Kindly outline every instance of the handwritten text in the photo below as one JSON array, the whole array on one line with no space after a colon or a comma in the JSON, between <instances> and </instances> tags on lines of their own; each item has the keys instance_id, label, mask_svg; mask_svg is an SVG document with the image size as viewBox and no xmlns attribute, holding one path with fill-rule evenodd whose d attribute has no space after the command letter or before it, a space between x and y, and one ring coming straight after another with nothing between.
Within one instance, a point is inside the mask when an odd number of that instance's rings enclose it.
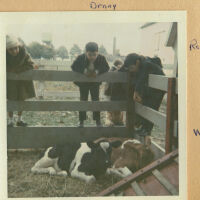
<instances>
[{"instance_id":1,"label":"handwritten text","mask_svg":"<svg viewBox=\"0 0 200 200\"><path fill-rule=\"evenodd\" d=\"M107 9L112 10L110 9L115 10L117 5L115 4L102 4L94 2L91 2L90 4L90 8L93 9L101 9L99 8Z\"/></svg>"},{"instance_id":2,"label":"handwritten text","mask_svg":"<svg viewBox=\"0 0 200 200\"><path fill-rule=\"evenodd\" d=\"M200 133L198 129L193 129L193 131L196 137L197 136L199 135L200 137Z\"/></svg>"},{"instance_id":3,"label":"handwritten text","mask_svg":"<svg viewBox=\"0 0 200 200\"><path fill-rule=\"evenodd\" d=\"M190 48L190 51L195 50L199 50L200 49L200 45L199 47L198 43L196 39L192 39L194 40L191 40L189 48Z\"/></svg>"}]
</instances>

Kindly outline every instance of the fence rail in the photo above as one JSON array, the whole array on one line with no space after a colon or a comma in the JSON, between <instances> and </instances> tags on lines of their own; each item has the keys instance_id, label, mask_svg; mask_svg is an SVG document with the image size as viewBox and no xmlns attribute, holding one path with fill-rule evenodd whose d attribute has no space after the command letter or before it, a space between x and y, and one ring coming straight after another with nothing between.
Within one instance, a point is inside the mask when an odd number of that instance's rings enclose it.
<instances>
[{"instance_id":1,"label":"fence rail","mask_svg":"<svg viewBox=\"0 0 200 200\"><path fill-rule=\"evenodd\" d=\"M52 67L59 66L67 66L72 64L71 60L66 60L68 61L64 60L49 60L43 59L45 60L37 59L33 59L34 63L40 66L54 66Z\"/></svg>"},{"instance_id":2,"label":"fence rail","mask_svg":"<svg viewBox=\"0 0 200 200\"><path fill-rule=\"evenodd\" d=\"M94 140L100 137L128 137L129 133L126 127L86 127L82 128L72 127L57 127L53 126L49 127L45 126L47 127L13 127L8 129L9 131L7 138L8 142L8 147L9 149L13 149L36 148L42 148L46 147L60 143L68 141L74 142L75 141L81 142L90 141Z\"/></svg>"},{"instance_id":3,"label":"fence rail","mask_svg":"<svg viewBox=\"0 0 200 200\"><path fill-rule=\"evenodd\" d=\"M129 92L128 99L127 101L97 101L93 102L77 101L29 101L19 102L7 101L7 111L87 111L126 111L126 127L101 127L103 128L89 127L80 128L74 127L20 127L8 128L8 148L35 148L53 144L57 141L67 140L88 140L95 139L102 136L107 137L116 136L127 137L133 134L134 128L134 113L138 114L144 118L156 124L161 130L166 132L166 140L167 154L171 151L172 142L171 141L174 129L173 117L172 116L173 112L169 112L172 108L174 96L178 93L178 81L176 78L172 78L156 75L149 75L149 79L148 86L154 88L166 91L168 95L167 109L167 113L166 115L138 103L133 103L133 97L131 93L131 79L128 73L122 72L121 73L115 72L110 72L100 75L95 78L89 78L81 74L75 72L67 71L39 70L31 70L19 74L11 73L7 73L7 80L32 80L55 81L64 81L69 82L73 81L84 82L109 82L114 83L118 82L127 84L127 88Z\"/></svg>"},{"instance_id":4,"label":"fence rail","mask_svg":"<svg viewBox=\"0 0 200 200\"><path fill-rule=\"evenodd\" d=\"M162 90L167 92L168 90L168 81L170 77L165 76L157 75L150 74L149 77L149 79L148 86L156 89ZM176 84L175 89L177 95L178 93L178 78L176 78Z\"/></svg>"},{"instance_id":5,"label":"fence rail","mask_svg":"<svg viewBox=\"0 0 200 200\"><path fill-rule=\"evenodd\" d=\"M74 72L70 71L63 71L43 70L30 70L19 74L13 73L7 73L7 79L10 80L33 80L54 81L63 81L70 82L74 81L85 82L106 82L117 83L115 82L122 83L127 83L128 79L128 76L126 72L119 72L121 73L115 72L110 72L100 75L95 78L89 78L79 73ZM158 75L149 74L149 80L148 85L153 88L158 89L165 91L168 91L168 79L169 77ZM178 93L178 79L176 79L176 93Z\"/></svg>"},{"instance_id":6,"label":"fence rail","mask_svg":"<svg viewBox=\"0 0 200 200\"><path fill-rule=\"evenodd\" d=\"M100 75L95 78L89 78L79 73L74 72L70 71L62 71L44 70L30 70L19 74L13 73L8 73L7 75L7 79L10 80L35 80L54 81L63 81L70 82L74 81L85 82L117 82L126 83L127 81L127 73L123 72L119 73L115 72L110 72Z\"/></svg>"},{"instance_id":7,"label":"fence rail","mask_svg":"<svg viewBox=\"0 0 200 200\"><path fill-rule=\"evenodd\" d=\"M127 102L125 101L113 101L115 102L107 101L108 102L104 101L103 102L99 101L91 101L93 102L85 101L23 101L25 102L8 101L7 106L8 104L8 111L57 111L117 111L126 111L127 109Z\"/></svg>"},{"instance_id":8,"label":"fence rail","mask_svg":"<svg viewBox=\"0 0 200 200\"><path fill-rule=\"evenodd\" d=\"M160 128L160 130L165 132L166 128L166 115L160 112L145 106L136 102L135 105L135 112L144 118L150 121L156 125Z\"/></svg>"}]
</instances>

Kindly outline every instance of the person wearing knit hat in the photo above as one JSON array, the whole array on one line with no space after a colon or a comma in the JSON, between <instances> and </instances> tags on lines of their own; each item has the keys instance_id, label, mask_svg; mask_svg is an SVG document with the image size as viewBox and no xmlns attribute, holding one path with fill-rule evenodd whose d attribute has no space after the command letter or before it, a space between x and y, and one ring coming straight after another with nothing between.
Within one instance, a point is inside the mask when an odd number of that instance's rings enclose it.
<instances>
[{"instance_id":1,"label":"person wearing knit hat","mask_svg":"<svg viewBox=\"0 0 200 200\"><path fill-rule=\"evenodd\" d=\"M6 38L6 49L8 49L16 47L20 45L20 43L17 38L11 35L7 35Z\"/></svg>"},{"instance_id":2,"label":"person wearing knit hat","mask_svg":"<svg viewBox=\"0 0 200 200\"><path fill-rule=\"evenodd\" d=\"M21 45L19 41L16 37L7 34L6 39L6 71L10 73L20 73L34 68L34 64L29 55L26 51L23 45ZM21 80L7 80L7 99L13 101L23 101L29 98L35 97L35 92L34 88L33 81ZM18 117L16 125L19 126L27 126L27 122L26 124L22 119L22 111L18 111ZM14 126L13 112L8 112L8 126L10 127Z\"/></svg>"}]
</instances>

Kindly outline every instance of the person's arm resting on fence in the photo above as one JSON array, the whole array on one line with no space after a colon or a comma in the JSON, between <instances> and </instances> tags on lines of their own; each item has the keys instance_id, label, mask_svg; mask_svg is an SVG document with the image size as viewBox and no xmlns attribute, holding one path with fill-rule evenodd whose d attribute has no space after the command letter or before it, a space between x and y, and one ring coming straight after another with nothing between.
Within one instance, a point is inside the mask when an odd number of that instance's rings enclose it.
<instances>
[{"instance_id":1,"label":"person's arm resting on fence","mask_svg":"<svg viewBox=\"0 0 200 200\"><path fill-rule=\"evenodd\" d=\"M134 100L141 103L142 101L142 94L144 91L145 85L147 84L148 80L148 68L146 66L142 66L139 72L138 71L138 76L135 87L134 96Z\"/></svg>"},{"instance_id":2,"label":"person's arm resting on fence","mask_svg":"<svg viewBox=\"0 0 200 200\"><path fill-rule=\"evenodd\" d=\"M24 47L20 46L19 49L20 49L18 57L19 57L18 61L19 60L10 71L11 72L19 73L24 72L28 70L30 70L34 69L34 67L35 65L30 56L27 52Z\"/></svg>"},{"instance_id":3,"label":"person's arm resting on fence","mask_svg":"<svg viewBox=\"0 0 200 200\"><path fill-rule=\"evenodd\" d=\"M74 61L72 65L71 66L72 71L84 74L84 70L82 57L80 54Z\"/></svg>"},{"instance_id":4,"label":"person's arm resting on fence","mask_svg":"<svg viewBox=\"0 0 200 200\"><path fill-rule=\"evenodd\" d=\"M142 67L140 70L137 81L136 82L134 97L134 101L135 99L137 102L137 97L141 97L141 101L142 101L142 97L144 92L145 92L145 87L148 87L148 84L149 74L161 75L165 75L162 69L159 65L158 65L150 62L146 62Z\"/></svg>"},{"instance_id":5,"label":"person's arm resting on fence","mask_svg":"<svg viewBox=\"0 0 200 200\"><path fill-rule=\"evenodd\" d=\"M99 60L100 64L98 65L101 66L97 69L95 71L97 75L102 74L108 72L110 68L106 59L104 56L101 56Z\"/></svg>"},{"instance_id":6,"label":"person's arm resting on fence","mask_svg":"<svg viewBox=\"0 0 200 200\"><path fill-rule=\"evenodd\" d=\"M33 61L32 60L29 54L25 51L26 57L25 55L24 66L23 70L25 71L28 70L36 69L37 68Z\"/></svg>"}]
</instances>

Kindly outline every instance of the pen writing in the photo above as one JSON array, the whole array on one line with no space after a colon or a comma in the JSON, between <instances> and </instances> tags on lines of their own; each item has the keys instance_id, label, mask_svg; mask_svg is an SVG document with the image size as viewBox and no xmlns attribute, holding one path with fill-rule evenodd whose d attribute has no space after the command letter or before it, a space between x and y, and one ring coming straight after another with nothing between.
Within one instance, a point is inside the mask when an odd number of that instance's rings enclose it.
<instances>
[{"instance_id":1,"label":"pen writing","mask_svg":"<svg viewBox=\"0 0 200 200\"><path fill-rule=\"evenodd\" d=\"M198 129L193 129L193 131L195 135L196 136L200 135L200 133Z\"/></svg>"},{"instance_id":2,"label":"pen writing","mask_svg":"<svg viewBox=\"0 0 200 200\"><path fill-rule=\"evenodd\" d=\"M189 48L190 48L190 51L198 49L199 51L200 47L198 44L197 40L196 39L192 39L194 40L191 40Z\"/></svg>"}]
</instances>

